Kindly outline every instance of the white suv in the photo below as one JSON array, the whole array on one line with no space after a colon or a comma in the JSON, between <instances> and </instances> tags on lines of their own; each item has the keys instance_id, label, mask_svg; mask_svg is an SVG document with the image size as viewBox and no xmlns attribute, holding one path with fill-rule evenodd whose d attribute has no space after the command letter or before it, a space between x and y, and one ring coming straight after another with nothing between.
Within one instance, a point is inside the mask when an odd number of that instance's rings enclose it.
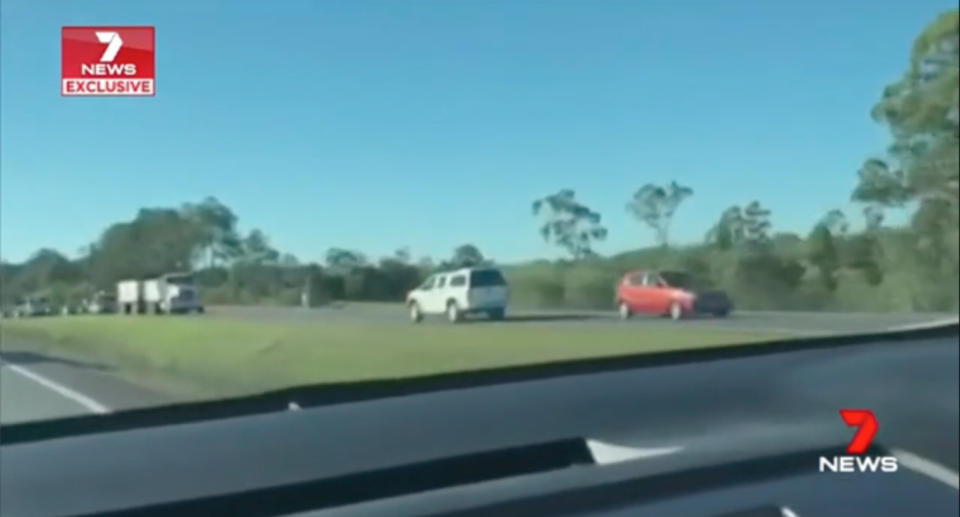
<instances>
[{"instance_id":1,"label":"white suv","mask_svg":"<svg viewBox=\"0 0 960 517\"><path fill-rule=\"evenodd\" d=\"M425 314L444 314L450 322L459 322L465 314L476 313L485 313L492 319L503 319L508 301L509 292L505 279L499 270L488 268L464 268L458 270L431 275L418 287L410 292L407 297L407 302L410 318L413 322L420 322Z\"/></svg>"}]
</instances>

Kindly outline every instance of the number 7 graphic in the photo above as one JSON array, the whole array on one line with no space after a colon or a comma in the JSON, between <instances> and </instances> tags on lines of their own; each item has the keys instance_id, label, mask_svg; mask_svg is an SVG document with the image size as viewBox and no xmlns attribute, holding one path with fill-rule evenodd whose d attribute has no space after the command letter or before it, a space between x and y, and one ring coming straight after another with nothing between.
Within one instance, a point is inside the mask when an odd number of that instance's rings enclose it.
<instances>
[{"instance_id":1,"label":"number 7 graphic","mask_svg":"<svg viewBox=\"0 0 960 517\"><path fill-rule=\"evenodd\" d=\"M96 36L101 43L106 43L108 44L100 59L101 62L112 62L116 56L123 44L123 41L117 32L109 31L97 31Z\"/></svg>"},{"instance_id":2,"label":"number 7 graphic","mask_svg":"<svg viewBox=\"0 0 960 517\"><path fill-rule=\"evenodd\" d=\"M872 440L878 429L878 423L872 411L864 409L840 409L839 412L841 417L848 426L854 426L858 428L853 437L846 450L850 454L863 454L869 447Z\"/></svg>"}]
</instances>

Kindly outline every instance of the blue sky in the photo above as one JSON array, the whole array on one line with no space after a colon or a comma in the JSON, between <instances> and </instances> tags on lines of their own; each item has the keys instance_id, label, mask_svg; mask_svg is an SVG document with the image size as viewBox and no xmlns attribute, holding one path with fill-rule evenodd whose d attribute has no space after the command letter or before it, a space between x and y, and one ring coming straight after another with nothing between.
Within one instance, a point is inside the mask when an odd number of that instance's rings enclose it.
<instances>
[{"instance_id":1,"label":"blue sky","mask_svg":"<svg viewBox=\"0 0 960 517\"><path fill-rule=\"evenodd\" d=\"M558 255L538 238L530 201L568 186L581 200L602 213L611 237L596 248L604 254L651 244L653 234L628 216L623 205L641 184L675 179L694 188L696 194L678 210L672 232L674 242L696 242L725 207L757 199L772 208L775 230L806 232L819 216L833 208L846 208L861 160L884 149L888 134L867 115L884 86L904 71L912 38L951 2L936 0L860 2L654 1L292 1L39 2L4 0L0 20L0 253L7 260L22 260L41 247L54 247L72 256L111 223L132 218L141 206L175 206L213 194L237 212L242 229L263 228L276 247L314 261L330 246L360 249L374 258L406 245L415 256L448 256L454 246L472 241L492 258L509 261ZM59 30L62 25L155 25L157 49L157 95L153 98L61 98L59 94Z\"/></svg>"}]
</instances>

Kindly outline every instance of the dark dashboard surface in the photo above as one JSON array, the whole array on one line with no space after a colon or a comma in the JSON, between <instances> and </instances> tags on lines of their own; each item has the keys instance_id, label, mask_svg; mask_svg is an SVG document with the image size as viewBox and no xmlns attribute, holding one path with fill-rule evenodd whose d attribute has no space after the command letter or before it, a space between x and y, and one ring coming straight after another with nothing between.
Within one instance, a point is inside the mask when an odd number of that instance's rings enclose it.
<instances>
[{"instance_id":1,"label":"dark dashboard surface","mask_svg":"<svg viewBox=\"0 0 960 517\"><path fill-rule=\"evenodd\" d=\"M39 427L8 428L16 439L0 445L0 515L92 515L118 511L194 514L266 515L324 510L323 515L636 515L716 515L738 511L792 511L797 515L957 515L957 489L927 475L903 468L895 474L819 474L815 455L825 447L843 448L853 433L837 416L839 407L870 407L881 421L876 443L937 462L956 473L958 452L958 335L955 325L942 334L875 338L842 346L801 346L795 351L617 369L455 389L209 420L63 436L28 434ZM855 503L856 512L834 513L840 501ZM598 455L589 445L598 443L614 451ZM711 471L723 484L702 475L705 468L724 468ZM383 487L405 485L412 490L391 492ZM578 501L595 501L593 507L573 504ZM673 494L668 486L686 487Z\"/></svg>"}]
</instances>

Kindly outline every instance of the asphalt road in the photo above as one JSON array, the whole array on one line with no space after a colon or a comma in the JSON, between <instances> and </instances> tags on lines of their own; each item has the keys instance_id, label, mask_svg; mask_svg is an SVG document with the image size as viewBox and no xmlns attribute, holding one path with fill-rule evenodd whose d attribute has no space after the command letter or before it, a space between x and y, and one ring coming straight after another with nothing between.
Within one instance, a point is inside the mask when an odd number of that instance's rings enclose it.
<instances>
[{"instance_id":1,"label":"asphalt road","mask_svg":"<svg viewBox=\"0 0 960 517\"><path fill-rule=\"evenodd\" d=\"M738 311L725 318L699 317L675 323L669 319L647 316L637 316L626 322L620 320L615 311L543 311L542 310L508 310L507 321L495 323L478 318L486 324L509 325L621 325L625 324L674 327L679 324L691 328L738 331L767 331L809 335L872 332L941 320L957 318L957 314L933 313L846 313L767 311ZM370 324L410 324L403 304L365 304L347 304L311 309L283 307L215 306L208 309L207 315L218 318L241 319L248 321L333 323L346 322ZM427 319L426 324L445 324L440 316Z\"/></svg>"},{"instance_id":2,"label":"asphalt road","mask_svg":"<svg viewBox=\"0 0 960 517\"><path fill-rule=\"evenodd\" d=\"M0 424L37 420L159 405L171 401L169 397L123 380L116 376L109 366L55 357L21 349L11 350L5 341L3 351L0 351Z\"/></svg>"},{"instance_id":3,"label":"asphalt road","mask_svg":"<svg viewBox=\"0 0 960 517\"><path fill-rule=\"evenodd\" d=\"M262 483L281 483L377 468L467 452L579 436L622 447L675 450L677 461L720 446L729 451L755 452L757 444L775 441L782 451L813 439L845 445L853 434L837 415L840 408L866 408L874 411L880 424L875 442L945 466L955 488L959 450L958 338L947 337L812 350L558 378L455 390L214 421L153 429L113 442L109 434L80 437L51 448L24 444L5 451L4 476L11 490L62 492L64 498L87 497L100 480L87 480L90 472L125 472L125 485L141 491L114 495L121 498L200 495ZM191 470L181 459L216 466L217 475ZM137 468L129 463L145 457L139 452L149 443L151 468ZM45 478L40 464L58 468L56 479ZM64 463L61 455L71 442L70 462Z\"/></svg>"}]
</instances>

